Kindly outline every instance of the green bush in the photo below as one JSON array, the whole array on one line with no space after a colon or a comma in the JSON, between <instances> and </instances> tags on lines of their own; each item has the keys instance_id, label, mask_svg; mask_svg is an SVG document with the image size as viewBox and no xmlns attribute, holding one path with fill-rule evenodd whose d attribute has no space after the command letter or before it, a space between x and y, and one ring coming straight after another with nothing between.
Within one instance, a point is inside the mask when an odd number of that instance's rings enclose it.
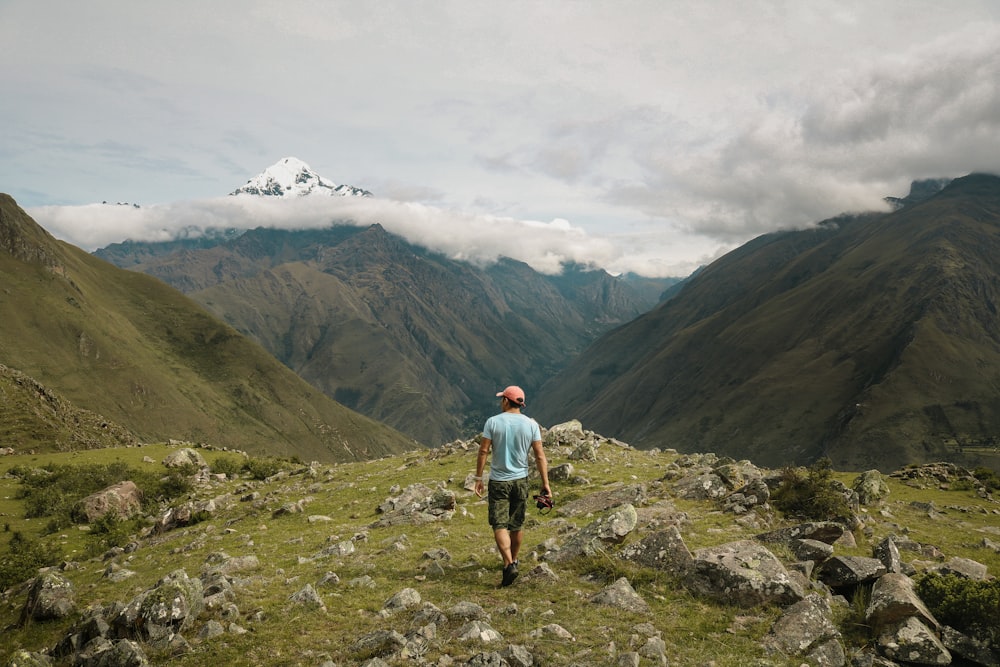
<instances>
[{"instance_id":1,"label":"green bush","mask_svg":"<svg viewBox=\"0 0 1000 667\"><path fill-rule=\"evenodd\" d=\"M0 561L0 592L14 585L35 577L39 568L55 565L61 558L61 554L58 549L39 540L25 537L22 533L15 531L12 535L7 548L7 552Z\"/></svg>"},{"instance_id":2,"label":"green bush","mask_svg":"<svg viewBox=\"0 0 1000 667\"><path fill-rule=\"evenodd\" d=\"M140 490L144 511L152 511L160 501L168 501L191 491L193 487L191 480L182 469L171 470L166 476L132 468L125 464L116 462L108 464L66 465L38 468L17 467L9 471L19 478L20 486L16 496L24 501L26 518L49 518L46 528L48 533L56 532L80 521L78 506L81 500L91 494L125 480L132 480Z\"/></svg>"},{"instance_id":3,"label":"green bush","mask_svg":"<svg viewBox=\"0 0 1000 667\"><path fill-rule=\"evenodd\" d=\"M243 463L242 470L248 474L253 480L264 480L280 472L284 467L283 462L279 459L271 457L251 457Z\"/></svg>"},{"instance_id":4,"label":"green bush","mask_svg":"<svg viewBox=\"0 0 1000 667\"><path fill-rule=\"evenodd\" d=\"M954 574L925 573L915 578L916 591L938 621L966 633L991 639L1000 637L1000 580L996 579L981 581L968 579Z\"/></svg>"},{"instance_id":5,"label":"green bush","mask_svg":"<svg viewBox=\"0 0 1000 667\"><path fill-rule=\"evenodd\" d=\"M780 486L771 494L771 504L788 516L808 520L841 520L849 523L853 512L844 494L835 487L832 471L832 464L829 458L822 458L804 470L790 467L783 470Z\"/></svg>"},{"instance_id":6,"label":"green bush","mask_svg":"<svg viewBox=\"0 0 1000 667\"><path fill-rule=\"evenodd\" d=\"M233 478L239 475L243 468L244 463L243 459L233 456L219 456L211 465L211 472L217 474L224 474L229 478Z\"/></svg>"},{"instance_id":7,"label":"green bush","mask_svg":"<svg viewBox=\"0 0 1000 667\"><path fill-rule=\"evenodd\" d=\"M1000 490L1000 477L991 469L984 467L978 467L973 471L973 475L989 491L993 491Z\"/></svg>"}]
</instances>

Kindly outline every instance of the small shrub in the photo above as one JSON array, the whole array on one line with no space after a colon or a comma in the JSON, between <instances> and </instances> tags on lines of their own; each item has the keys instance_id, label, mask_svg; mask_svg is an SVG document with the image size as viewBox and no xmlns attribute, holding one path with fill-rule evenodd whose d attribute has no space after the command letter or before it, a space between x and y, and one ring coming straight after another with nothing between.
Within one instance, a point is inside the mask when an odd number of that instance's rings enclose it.
<instances>
[{"instance_id":1,"label":"small shrub","mask_svg":"<svg viewBox=\"0 0 1000 667\"><path fill-rule=\"evenodd\" d=\"M12 535L7 548L7 553L0 561L0 592L14 585L35 577L39 568L53 565L60 560L61 554L58 549L39 540L25 537L21 532L15 531Z\"/></svg>"},{"instance_id":2,"label":"small shrub","mask_svg":"<svg viewBox=\"0 0 1000 667\"><path fill-rule=\"evenodd\" d=\"M829 458L823 457L803 471L795 468L785 468L782 472L782 479L778 489L771 495L771 502L778 509L791 517L809 520L841 520L847 522L854 515L846 497L833 486L832 463Z\"/></svg>"},{"instance_id":3,"label":"small shrub","mask_svg":"<svg viewBox=\"0 0 1000 667\"><path fill-rule=\"evenodd\" d=\"M996 579L982 581L972 580L953 574L925 573L916 578L916 591L938 621L968 634L992 639L1000 636L1000 580Z\"/></svg>"},{"instance_id":4,"label":"small shrub","mask_svg":"<svg viewBox=\"0 0 1000 667\"><path fill-rule=\"evenodd\" d=\"M283 468L282 462L278 459L271 457L251 457L243 463L242 468L253 480L264 480L280 472Z\"/></svg>"},{"instance_id":5,"label":"small shrub","mask_svg":"<svg viewBox=\"0 0 1000 667\"><path fill-rule=\"evenodd\" d=\"M993 491L1000 490L1000 477L997 476L996 472L991 469L984 467L977 467L973 472L973 476L989 491Z\"/></svg>"},{"instance_id":6,"label":"small shrub","mask_svg":"<svg viewBox=\"0 0 1000 667\"><path fill-rule=\"evenodd\" d=\"M224 474L229 478L233 478L239 475L243 467L243 459L231 456L219 456L211 465L211 472L217 474Z\"/></svg>"}]
</instances>

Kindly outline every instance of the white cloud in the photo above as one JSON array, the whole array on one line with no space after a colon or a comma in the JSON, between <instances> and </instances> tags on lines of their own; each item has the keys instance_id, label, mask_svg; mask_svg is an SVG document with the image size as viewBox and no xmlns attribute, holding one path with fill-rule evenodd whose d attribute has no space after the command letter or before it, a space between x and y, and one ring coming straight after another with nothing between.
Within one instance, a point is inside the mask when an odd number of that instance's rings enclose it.
<instances>
[{"instance_id":1,"label":"white cloud","mask_svg":"<svg viewBox=\"0 0 1000 667\"><path fill-rule=\"evenodd\" d=\"M1000 170L1000 4L989 0L847 0L669 3L658 0L529 1L447 0L432 2L320 0L223 0L152 5L122 0L62 4L57 15L35 0L0 2L0 87L0 187L27 207L115 200L139 201L146 217L157 202L199 202L166 205L171 212L210 217L205 202L229 192L282 156L297 155L328 179L368 189L383 199L386 219L437 220L454 252L486 257L502 241L480 231L495 221L568 220L583 240L550 227L524 253L540 258L594 251L593 261L616 267L680 273L758 234L784 227L806 225L841 212L876 207L886 195L904 195L911 179ZM115 221L68 221L69 209L58 215L65 231L114 240Z\"/></svg>"}]
</instances>

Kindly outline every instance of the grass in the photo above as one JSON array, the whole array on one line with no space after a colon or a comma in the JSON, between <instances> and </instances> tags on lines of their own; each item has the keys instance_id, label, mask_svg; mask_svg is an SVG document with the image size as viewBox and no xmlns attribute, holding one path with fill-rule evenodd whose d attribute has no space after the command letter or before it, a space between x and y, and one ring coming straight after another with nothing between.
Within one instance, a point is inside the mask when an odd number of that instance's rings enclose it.
<instances>
[{"instance_id":1,"label":"grass","mask_svg":"<svg viewBox=\"0 0 1000 667\"><path fill-rule=\"evenodd\" d=\"M16 500L17 482L2 475L14 465L122 461L131 466L156 468L173 446L152 445L126 449L0 458L0 510L9 526L57 546L66 560L79 560L79 566L64 573L75 585L80 606L128 600L177 568L197 577L211 554L257 555L260 567L237 575L242 583L237 601L247 635L226 634L200 643L196 635L207 616L183 634L195 645L191 654L168 660L173 665L315 665L329 658L339 664L356 664L348 648L361 635L383 629L415 630L414 610L405 610L386 620L380 613L386 601L403 588L414 588L424 600L445 611L462 600L481 605L505 640L496 644L462 643L450 639L457 626L440 627L422 659L432 664L446 655L456 660L512 644L528 645L537 665L609 664L611 651L638 650L646 640L644 624L650 624L664 641L672 664L724 667L800 665L802 660L766 655L759 643L781 611L770 607L744 610L693 597L673 576L620 561L611 553L554 565L558 582L531 581L526 573L514 587L498 589L500 563L486 519L486 503L460 487L475 466L475 449L447 453L418 451L363 463L325 465L260 481L244 477L195 490L192 498L219 498L220 510L208 520L146 540L137 551L113 559L136 575L118 583L103 577L107 561L81 558L93 537L75 527L54 535L43 535L39 520L25 520ZM915 489L890 478L891 498L881 511L869 508L871 535L859 531L857 547L837 551L870 556L872 545L888 534L906 532L911 539L937 545L948 556L972 557L998 572L1000 556L978 545L996 522L995 504L986 503L967 490ZM559 517L559 504L621 481L646 483L653 494L674 453L652 454L603 445L598 463L573 462L578 472L591 480L589 487L556 487L557 511L543 517L531 511L521 555L523 574L535 565L532 554L545 539L565 540L564 525L583 527L594 517ZM418 526L370 527L380 516L375 509L387 497L417 481L432 487L442 483L458 495L458 507L452 519ZM681 531L691 550L753 536L710 502L674 500L690 519ZM34 650L52 646L66 632L69 622L34 623L15 629L25 595L15 591L0 604L0 622L5 638L0 663L18 646ZM633 614L588 603L591 596L624 575L651 607L650 615ZM328 609L326 614L294 606L288 598L307 584L315 585L328 572L337 573L340 583L317 588ZM858 623L857 601L839 612L845 634L862 642L867 629ZM427 574L425 553L443 546L450 554L444 578ZM352 539L357 551L344 557L312 558L328 544ZM572 641L532 634L552 622L572 633ZM304 514L271 515L283 503L304 500ZM946 516L935 520L909 503L932 501ZM209 462L234 454L200 449ZM371 576L373 588L352 587L349 581ZM565 450L549 451L550 464L563 463ZM239 499L254 490L261 495L263 505ZM840 471L834 475L849 484L855 475ZM167 664L167 656L150 655L154 664ZM0 550L6 549L9 533L0 533ZM307 521L312 515L329 517L330 521Z\"/></svg>"}]
</instances>

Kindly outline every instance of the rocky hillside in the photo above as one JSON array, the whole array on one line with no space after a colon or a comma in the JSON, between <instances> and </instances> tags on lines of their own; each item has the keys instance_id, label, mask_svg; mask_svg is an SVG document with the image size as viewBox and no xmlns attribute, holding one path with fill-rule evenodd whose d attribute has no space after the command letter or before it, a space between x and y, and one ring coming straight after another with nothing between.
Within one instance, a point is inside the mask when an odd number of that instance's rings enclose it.
<instances>
[{"instance_id":1,"label":"rocky hillside","mask_svg":"<svg viewBox=\"0 0 1000 667\"><path fill-rule=\"evenodd\" d=\"M256 344L177 291L145 275L122 270L47 235L7 194L0 199L0 361L44 388L31 403L22 401L31 394L18 392L18 402L4 402L4 426L13 440L0 445L41 451L66 446L80 434L59 435L57 424L38 420L49 394L96 415L146 441L166 440L171 437L327 462L370 458L413 448L413 439L342 406L307 384ZM93 441L93 430L81 438Z\"/></svg>"},{"instance_id":2,"label":"rocky hillside","mask_svg":"<svg viewBox=\"0 0 1000 667\"><path fill-rule=\"evenodd\" d=\"M213 474L233 453L148 447L121 450L120 456L153 471L179 458L200 462L196 492L160 508L143 521L146 527L92 560L71 556L94 536L75 530L50 537L67 553L63 564L3 593L4 664L199 665L206 664L313 665L690 665L706 667L831 665L996 665L1000 657L989 644L1000 630L992 617L971 628L934 595L919 596L929 580L994 593L1000 550L996 519L1000 506L983 480L950 463L908 468L891 475L837 473L822 484L848 510L837 520L799 520L778 509L778 498L790 475L710 454L640 451L569 422L544 432L557 508L544 516L532 508L521 555L520 577L509 588L498 588L500 569L483 501L470 492L477 443L468 440L361 464L290 465L264 479ZM25 476L17 461L0 460L0 467ZM5 496L18 481L10 475L0 478Z\"/></svg>"},{"instance_id":3,"label":"rocky hillside","mask_svg":"<svg viewBox=\"0 0 1000 667\"><path fill-rule=\"evenodd\" d=\"M153 275L178 288L262 346L316 388L340 402L432 446L478 430L495 408L496 389L516 382L531 393L599 335L653 307L669 281L614 276L574 265L558 276L543 276L524 263L507 259L485 268L457 261L412 245L378 225L366 228L338 225L316 230L253 229L236 238L153 244L121 243L94 253L124 267Z\"/></svg>"},{"instance_id":4,"label":"rocky hillside","mask_svg":"<svg viewBox=\"0 0 1000 667\"><path fill-rule=\"evenodd\" d=\"M533 406L541 420L551 423L573 416L642 448L672 447L684 452L713 451L776 466L789 461L805 464L827 455L838 468L892 470L909 463L943 460L1000 468L996 452L1000 424L1000 177L974 174L956 180L935 195L915 197L894 213L839 217L811 229L765 235L724 256L691 278L680 292L658 308L605 335L544 386Z\"/></svg>"}]
</instances>

